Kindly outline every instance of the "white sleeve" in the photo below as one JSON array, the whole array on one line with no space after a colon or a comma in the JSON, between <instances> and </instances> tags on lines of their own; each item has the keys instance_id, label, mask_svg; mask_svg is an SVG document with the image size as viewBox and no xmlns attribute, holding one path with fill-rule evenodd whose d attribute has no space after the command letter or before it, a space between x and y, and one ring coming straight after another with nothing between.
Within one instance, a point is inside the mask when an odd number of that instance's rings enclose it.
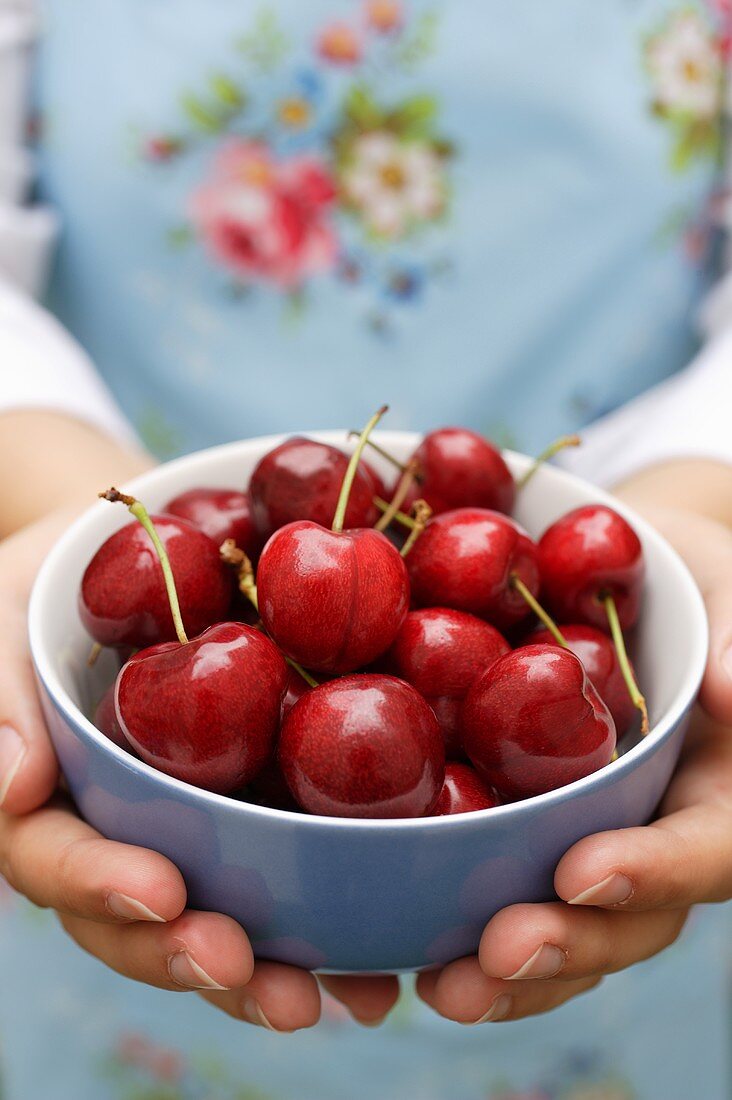
<instances>
[{"instance_id":1,"label":"white sleeve","mask_svg":"<svg viewBox=\"0 0 732 1100\"><path fill-rule=\"evenodd\" d=\"M33 177L33 158L23 146L32 47L39 28L34 0L0 0L0 412L21 408L44 408L63 412L93 424L123 441L134 441L134 433L84 351L49 313L32 300L43 292L58 231L56 212L44 206L22 206Z\"/></svg>"}]
</instances>

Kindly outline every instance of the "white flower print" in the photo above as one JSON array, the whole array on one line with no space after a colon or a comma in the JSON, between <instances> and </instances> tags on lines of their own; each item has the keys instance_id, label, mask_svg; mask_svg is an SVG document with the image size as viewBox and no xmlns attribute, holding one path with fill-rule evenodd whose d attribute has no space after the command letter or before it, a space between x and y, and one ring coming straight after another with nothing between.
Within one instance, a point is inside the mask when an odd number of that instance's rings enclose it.
<instances>
[{"instance_id":1,"label":"white flower print","mask_svg":"<svg viewBox=\"0 0 732 1100\"><path fill-rule=\"evenodd\" d=\"M676 112L702 119L712 119L720 109L722 90L722 70L720 52L716 38L701 16L691 9L685 9L672 16L663 29L648 41L646 55L653 86L655 103L663 111L671 113Z\"/></svg>"},{"instance_id":2,"label":"white flower print","mask_svg":"<svg viewBox=\"0 0 732 1100\"><path fill-rule=\"evenodd\" d=\"M344 172L342 182L346 199L359 210L367 227L377 235L392 239L403 236L414 223L433 219L441 213L445 204L445 181L441 159L430 144L420 141L401 141L394 135L385 131L375 131L359 138L354 142L350 166Z\"/></svg>"}]
</instances>

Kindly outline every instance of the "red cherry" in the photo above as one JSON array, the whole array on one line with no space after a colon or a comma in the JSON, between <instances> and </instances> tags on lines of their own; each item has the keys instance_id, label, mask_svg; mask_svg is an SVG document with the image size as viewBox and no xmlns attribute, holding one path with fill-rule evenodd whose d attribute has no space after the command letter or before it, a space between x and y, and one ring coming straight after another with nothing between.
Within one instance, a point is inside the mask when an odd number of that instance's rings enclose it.
<instances>
[{"instance_id":1,"label":"red cherry","mask_svg":"<svg viewBox=\"0 0 732 1100\"><path fill-rule=\"evenodd\" d=\"M452 815L490 808L500 805L500 798L495 790L485 782L472 767L458 762L449 762L446 766L443 788L431 816L443 816Z\"/></svg>"},{"instance_id":2,"label":"red cherry","mask_svg":"<svg viewBox=\"0 0 732 1100\"><path fill-rule=\"evenodd\" d=\"M463 428L447 427L428 433L412 456L418 460L421 474L420 482L412 492L412 498L423 497L436 514L463 507L477 507L509 513L514 507L516 489L514 479L499 450L484 438L476 433ZM414 502L408 498L407 504Z\"/></svg>"},{"instance_id":3,"label":"red cherry","mask_svg":"<svg viewBox=\"0 0 732 1100\"><path fill-rule=\"evenodd\" d=\"M330 681L306 693L286 715L281 732L278 756L287 784L299 804L311 813L332 816L375 818L417 817L430 813L440 793L444 777L444 751L442 737L432 710L413 687L389 675L359 674Z\"/></svg>"},{"instance_id":4,"label":"red cherry","mask_svg":"<svg viewBox=\"0 0 732 1100\"><path fill-rule=\"evenodd\" d=\"M534 595L539 591L539 578L536 546L522 528L508 517L498 512L475 508L461 508L433 517L409 553L407 563L414 603L418 606L443 606L465 611L486 619L500 629L507 629L526 617L528 609L523 597L512 587L511 578L515 573Z\"/></svg>"},{"instance_id":5,"label":"red cherry","mask_svg":"<svg viewBox=\"0 0 732 1100\"><path fill-rule=\"evenodd\" d=\"M424 696L433 708L443 731L448 757L463 756L459 733L459 715L462 700L474 679L498 658L510 650L509 644L494 627L473 615L452 609L434 607L409 612L396 638L381 663L385 669L411 684Z\"/></svg>"},{"instance_id":6,"label":"red cherry","mask_svg":"<svg viewBox=\"0 0 732 1100\"><path fill-rule=\"evenodd\" d=\"M607 612L601 601L604 595L614 597L621 629L629 629L638 619L644 571L641 541L626 520L613 510L603 505L587 505L571 511L549 527L539 542L539 566L543 587L548 601L558 618L583 622L607 629Z\"/></svg>"},{"instance_id":7,"label":"red cherry","mask_svg":"<svg viewBox=\"0 0 732 1100\"><path fill-rule=\"evenodd\" d=\"M588 678L580 660L568 649L542 644L522 647L498 659L470 688L463 707L463 741L467 755L484 778L506 798L518 799L550 791L590 774L609 763L615 750L616 734L612 716Z\"/></svg>"},{"instance_id":8,"label":"red cherry","mask_svg":"<svg viewBox=\"0 0 732 1100\"><path fill-rule=\"evenodd\" d=\"M234 490L219 488L196 488L180 494L170 501L161 511L187 520L211 538L218 548L224 540L231 538L251 558L256 556L261 548L261 539L255 527L249 494Z\"/></svg>"},{"instance_id":9,"label":"red cherry","mask_svg":"<svg viewBox=\"0 0 732 1100\"><path fill-rule=\"evenodd\" d=\"M626 733L636 715L636 709L630 696L620 668L615 648L610 638L597 628L588 625L572 624L560 626L561 633L571 650L581 661L589 678L610 711L614 721L618 740ZM531 634L527 640L527 644L555 644L551 631L542 629Z\"/></svg>"},{"instance_id":10,"label":"red cherry","mask_svg":"<svg viewBox=\"0 0 732 1100\"><path fill-rule=\"evenodd\" d=\"M249 488L255 521L260 532L266 538L278 529L296 520L309 520L327 527L331 526L350 457L332 446L302 437L293 437L269 452L259 462L252 475ZM347 507L344 526L350 528L371 527L380 515L373 503L375 484L369 471L359 468L356 472Z\"/></svg>"},{"instance_id":11,"label":"red cherry","mask_svg":"<svg viewBox=\"0 0 732 1100\"><path fill-rule=\"evenodd\" d=\"M277 759L273 758L268 762L260 773L250 783L248 788L253 800L258 804L272 808L293 811L300 811L300 808L288 788Z\"/></svg>"},{"instance_id":12,"label":"red cherry","mask_svg":"<svg viewBox=\"0 0 732 1100\"><path fill-rule=\"evenodd\" d=\"M383 535L370 529L331 531L309 521L290 524L274 533L262 552L257 573L258 608L267 631L287 655L309 669L341 674L369 664L391 644L407 613L409 602L409 583L403 558Z\"/></svg>"},{"instance_id":13,"label":"red cherry","mask_svg":"<svg viewBox=\"0 0 732 1100\"><path fill-rule=\"evenodd\" d=\"M115 686L113 682L101 698L94 712L93 722L97 729L101 731L112 742L129 752L133 751L117 719L115 701Z\"/></svg>"},{"instance_id":14,"label":"red cherry","mask_svg":"<svg viewBox=\"0 0 732 1100\"><path fill-rule=\"evenodd\" d=\"M146 762L169 775L219 793L227 793L248 783L260 772L272 754L287 682L287 668L279 651L264 634L242 623L223 622L212 626L186 644L175 642L150 647L133 656L119 673L116 686L117 718L126 738Z\"/></svg>"},{"instance_id":15,"label":"red cherry","mask_svg":"<svg viewBox=\"0 0 732 1100\"><path fill-rule=\"evenodd\" d=\"M282 704L282 719L286 714L302 696L311 690L311 685L306 682L301 674L295 669L288 665L287 670L287 686L285 695Z\"/></svg>"},{"instance_id":16,"label":"red cherry","mask_svg":"<svg viewBox=\"0 0 732 1100\"><path fill-rule=\"evenodd\" d=\"M176 635L160 562L148 533L135 521L116 532L102 544L85 571L79 595L79 612L84 625L92 637L101 645L143 647L175 639ZM232 580L219 558L218 548L212 540L185 520L162 515L154 517L155 526L169 557L176 579L184 623L190 634L195 635L213 623L226 618L232 593Z\"/></svg>"}]
</instances>

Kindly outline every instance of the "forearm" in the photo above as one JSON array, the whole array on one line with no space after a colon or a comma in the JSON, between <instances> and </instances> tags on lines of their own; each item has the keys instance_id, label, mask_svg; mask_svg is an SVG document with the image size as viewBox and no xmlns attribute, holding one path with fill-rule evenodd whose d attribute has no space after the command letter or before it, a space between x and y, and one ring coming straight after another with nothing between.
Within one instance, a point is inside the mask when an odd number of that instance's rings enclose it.
<instances>
[{"instance_id":1,"label":"forearm","mask_svg":"<svg viewBox=\"0 0 732 1100\"><path fill-rule=\"evenodd\" d=\"M92 502L97 492L136 475L154 463L150 456L128 444L119 443L99 429L65 414L38 409L17 409L0 414L0 537L5 537L58 509L79 510Z\"/></svg>"},{"instance_id":2,"label":"forearm","mask_svg":"<svg viewBox=\"0 0 732 1100\"><path fill-rule=\"evenodd\" d=\"M641 512L668 512L693 513L732 529L732 464L697 458L684 458L646 467L618 484L614 490L617 495Z\"/></svg>"}]
</instances>

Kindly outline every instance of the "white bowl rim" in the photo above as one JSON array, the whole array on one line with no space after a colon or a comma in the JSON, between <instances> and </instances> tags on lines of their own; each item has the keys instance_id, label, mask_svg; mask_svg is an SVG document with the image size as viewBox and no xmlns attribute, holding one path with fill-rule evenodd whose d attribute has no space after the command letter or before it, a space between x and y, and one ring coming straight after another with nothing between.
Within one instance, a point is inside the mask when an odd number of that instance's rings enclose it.
<instances>
[{"instance_id":1,"label":"white bowl rim","mask_svg":"<svg viewBox=\"0 0 732 1100\"><path fill-rule=\"evenodd\" d=\"M460 814L431 817L380 819L333 817L283 810L246 802L207 790L165 774L126 752L98 730L64 689L43 643L43 620L45 600L54 596L50 583L56 560L76 538L78 532L107 506L99 500L73 521L47 555L36 577L31 594L28 617L30 651L38 677L54 705L72 727L128 768L152 779L173 794L182 794L232 812L249 813L291 826L299 822L303 828L347 829L364 831L470 828L478 821L504 822L522 813L541 810L585 794L632 771L657 750L679 724L696 697L707 661L709 644L706 614L702 596L685 563L664 537L630 507L599 487L554 465L544 465L535 477L554 477L559 483L590 486L598 503L609 505L628 520L642 539L671 561L688 604L690 625L698 637L691 639L693 657L668 709L645 738L613 762L587 776L543 794L504 805ZM203 457L214 460L238 452L242 447L254 444L269 449L294 435L306 435L342 448L348 441L347 429L281 433L236 441L193 452L152 468L122 486L130 494L144 493L148 480L162 469L182 471L196 468ZM372 434L387 447L390 439L415 446L421 437L417 432L383 430ZM534 459L506 448L502 452L514 474L526 470Z\"/></svg>"}]
</instances>

